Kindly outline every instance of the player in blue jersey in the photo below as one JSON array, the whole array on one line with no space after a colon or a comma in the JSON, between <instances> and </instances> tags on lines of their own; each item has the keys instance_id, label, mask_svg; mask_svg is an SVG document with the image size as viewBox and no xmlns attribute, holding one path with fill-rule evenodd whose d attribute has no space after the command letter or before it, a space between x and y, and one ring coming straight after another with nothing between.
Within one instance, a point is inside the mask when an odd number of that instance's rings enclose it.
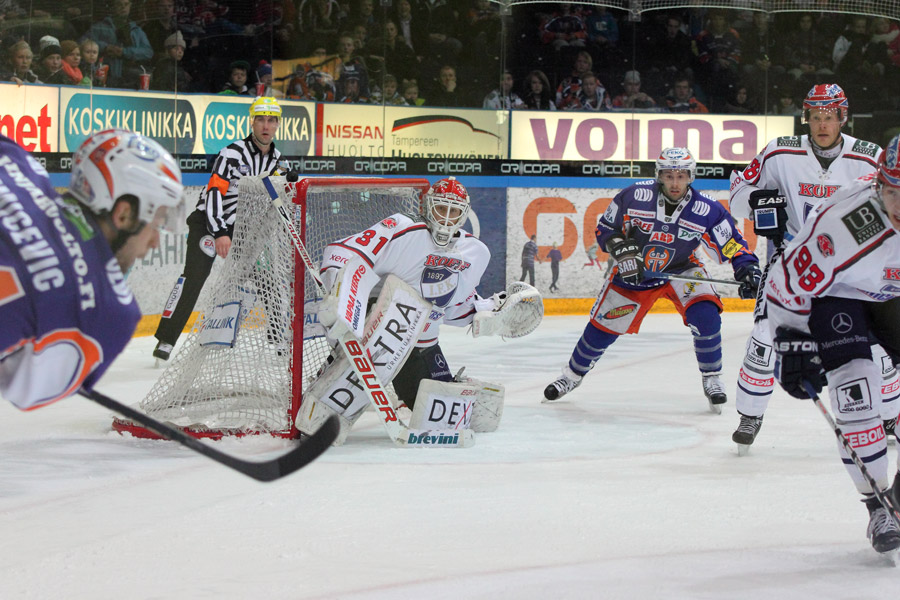
<instances>
[{"instance_id":1,"label":"player in blue jersey","mask_svg":"<svg viewBox=\"0 0 900 600\"><path fill-rule=\"evenodd\" d=\"M691 330L705 394L713 412L719 413L727 398L721 380L721 302L712 284L667 279L666 274L682 274L704 278L709 276L694 252L702 243L719 262L731 261L742 298L755 298L760 276L757 258L748 248L730 215L720 203L705 196L692 187L696 162L687 148L667 148L656 161L656 179L635 183L617 194L599 221L596 233L599 246L610 253L616 264L591 310L590 320L561 376L544 389L546 401L557 400L577 387L594 364L620 335L638 332L643 318L658 299L667 298L673 303Z\"/></svg>"},{"instance_id":2,"label":"player in blue jersey","mask_svg":"<svg viewBox=\"0 0 900 600\"><path fill-rule=\"evenodd\" d=\"M159 243L158 228L181 223L184 215L182 175L173 157L155 141L124 130L106 130L87 139L74 155L69 191L61 196L54 188L45 169L31 155L6 136L0 135L0 311L0 395L18 408L29 411L73 394L81 387L92 388L129 341L142 313L125 282L124 272Z\"/></svg>"}]
</instances>

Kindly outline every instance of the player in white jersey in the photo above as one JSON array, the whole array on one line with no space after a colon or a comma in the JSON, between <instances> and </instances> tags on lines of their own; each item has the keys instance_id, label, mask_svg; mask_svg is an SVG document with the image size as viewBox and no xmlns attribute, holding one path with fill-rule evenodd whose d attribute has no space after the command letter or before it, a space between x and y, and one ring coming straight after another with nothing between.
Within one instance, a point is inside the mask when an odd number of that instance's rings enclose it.
<instances>
[{"instance_id":1,"label":"player in white jersey","mask_svg":"<svg viewBox=\"0 0 900 600\"><path fill-rule=\"evenodd\" d=\"M751 219L757 234L772 241L769 250L770 261L799 230L815 206L846 184L859 177L875 171L880 150L877 145L842 133L841 128L847 122L849 105L842 89L837 84L823 84L812 87L804 102L803 121L809 125L809 135L782 137L771 140L743 171L732 172L730 202L733 216ZM736 406L741 421L732 437L743 454L758 434L774 385L773 372L772 340L768 332L765 297L759 296L754 313L756 323L749 339L737 383ZM900 394L896 371L886 360L885 389L895 398Z\"/></svg>"},{"instance_id":2,"label":"player in white jersey","mask_svg":"<svg viewBox=\"0 0 900 600\"><path fill-rule=\"evenodd\" d=\"M422 380L451 382L454 377L437 341L441 324L463 327L472 324L476 336L493 333L514 337L530 332L539 324L542 308L539 293L526 284L514 284L521 291L508 295L504 292L483 299L475 292L490 259L490 251L482 241L461 229L467 218L470 206L468 194L461 182L451 177L437 181L425 195L423 214L393 214L363 231L332 243L324 249L321 276L329 292L318 311L318 320L331 329L340 321L370 346L374 365L379 366L378 353L390 351L390 356L397 356L381 375L385 384L392 381L399 400L415 411ZM330 402L336 395L331 387L312 395L342 417L348 427L367 407L366 398L343 396L343 402ZM371 309L366 320L366 301L379 284L406 294L401 302L396 294L384 303L385 308ZM382 341L371 316L382 309L388 323L396 305L403 309ZM515 304L531 313L531 321L512 325L505 320ZM424 306L422 322L411 322L411 310ZM532 299L521 303L522 294ZM376 308L382 305L383 290ZM395 352L398 346L407 348L401 352ZM300 421L301 432L306 424Z\"/></svg>"},{"instance_id":3,"label":"player in white jersey","mask_svg":"<svg viewBox=\"0 0 900 600\"><path fill-rule=\"evenodd\" d=\"M827 384L835 422L882 491L888 488L888 465L886 435L882 421L897 418L897 403L882 402L882 364L873 358L870 342L873 337L889 352L893 363L900 359L900 176L900 135L890 140L879 163L878 172L850 182L817 209L772 266L765 292L776 357L775 375L782 387L795 397L808 398L805 382L818 392ZM900 529L881 504L843 446L839 445L840 455L869 510L868 536L875 550L885 552L900 547ZM899 483L895 477L894 497Z\"/></svg>"}]
</instances>

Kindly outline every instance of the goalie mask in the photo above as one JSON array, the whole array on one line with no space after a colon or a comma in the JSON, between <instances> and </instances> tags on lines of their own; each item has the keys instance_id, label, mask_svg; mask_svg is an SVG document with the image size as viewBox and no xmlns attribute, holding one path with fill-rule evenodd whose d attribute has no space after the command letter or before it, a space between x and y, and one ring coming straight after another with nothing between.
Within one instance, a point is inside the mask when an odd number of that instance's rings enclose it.
<instances>
[{"instance_id":1,"label":"goalie mask","mask_svg":"<svg viewBox=\"0 0 900 600\"><path fill-rule=\"evenodd\" d=\"M849 103L842 88L836 84L820 84L811 88L803 102L802 123L808 124L810 119L810 110L816 108L837 111L838 119L843 126L847 121L849 112Z\"/></svg>"},{"instance_id":2,"label":"goalie mask","mask_svg":"<svg viewBox=\"0 0 900 600\"><path fill-rule=\"evenodd\" d=\"M181 172L174 158L157 142L141 135L124 130L114 129L98 133L84 141L74 155L69 187L70 194L98 216L110 213L119 199L136 199L138 221L142 224L155 223L168 231L177 232L183 229L185 214L185 207ZM158 213L163 206L166 210Z\"/></svg>"},{"instance_id":3,"label":"goalie mask","mask_svg":"<svg viewBox=\"0 0 900 600\"><path fill-rule=\"evenodd\" d=\"M455 235L467 220L470 204L468 194L464 186L453 177L450 177L437 181L425 195L424 204L424 217L434 242L438 247L445 247L449 245Z\"/></svg>"}]
</instances>

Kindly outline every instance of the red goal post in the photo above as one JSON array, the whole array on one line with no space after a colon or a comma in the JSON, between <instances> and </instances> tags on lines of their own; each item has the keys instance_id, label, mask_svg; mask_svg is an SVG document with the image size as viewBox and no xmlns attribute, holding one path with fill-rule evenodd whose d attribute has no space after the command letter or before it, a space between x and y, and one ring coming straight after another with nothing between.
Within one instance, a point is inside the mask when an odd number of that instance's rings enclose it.
<instances>
[{"instance_id":1,"label":"red goal post","mask_svg":"<svg viewBox=\"0 0 900 600\"><path fill-rule=\"evenodd\" d=\"M299 435L294 423L304 394L331 350L311 307L318 297L317 289L292 243L287 228L277 216L270 197L258 177L242 178L232 248L216 279L206 282L213 290L199 318L147 396L140 402L139 409L156 419L176 426L198 439L263 434L289 438ZM422 196L430 187L424 178L302 178L294 184L272 177L293 203L292 219L312 259L318 263L327 244L356 233L397 212L420 213ZM117 417L113 423L114 430L144 438L160 438L153 431ZM219 324L234 322L234 334L226 327L223 335Z\"/></svg>"}]
</instances>

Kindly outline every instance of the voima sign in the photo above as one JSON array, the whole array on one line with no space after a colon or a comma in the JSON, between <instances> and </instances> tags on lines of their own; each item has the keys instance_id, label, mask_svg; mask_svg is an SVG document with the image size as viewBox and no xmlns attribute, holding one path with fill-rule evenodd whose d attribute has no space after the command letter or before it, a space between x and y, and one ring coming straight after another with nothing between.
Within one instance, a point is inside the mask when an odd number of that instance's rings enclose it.
<instances>
[{"instance_id":1,"label":"voima sign","mask_svg":"<svg viewBox=\"0 0 900 600\"><path fill-rule=\"evenodd\" d=\"M744 163L752 159L767 140L779 136L793 135L793 117L757 117L749 116L738 118L732 115L697 115L610 113L566 113L559 115L545 112L539 116L527 111L513 111L511 131L511 160L553 160L594 161L615 160L654 161L664 147L685 146L691 149L698 161L709 163Z\"/></svg>"}]
</instances>

